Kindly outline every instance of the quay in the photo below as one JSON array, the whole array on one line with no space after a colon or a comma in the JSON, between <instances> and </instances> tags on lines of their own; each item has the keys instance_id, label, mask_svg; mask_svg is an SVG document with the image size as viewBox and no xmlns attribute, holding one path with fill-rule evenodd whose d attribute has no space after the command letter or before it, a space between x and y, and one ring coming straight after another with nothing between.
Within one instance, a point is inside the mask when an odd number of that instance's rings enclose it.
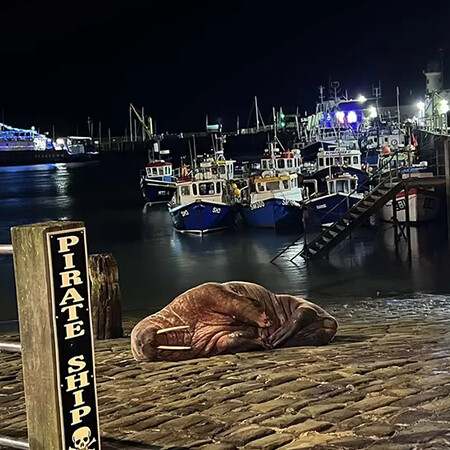
<instances>
[{"instance_id":1,"label":"quay","mask_svg":"<svg viewBox=\"0 0 450 450\"><path fill-rule=\"evenodd\" d=\"M358 305L350 310L339 307L333 313L342 324L337 336L330 345L323 347L303 347L264 352L252 352L179 362L138 363L131 356L129 338L97 341L95 349L99 410L103 448L192 449L216 450L249 449L372 449L377 450L446 449L450 438L450 315L443 299L440 303L430 296L401 310L391 306L381 307L382 299L364 307ZM26 438L26 418L20 354L0 352L0 434L18 438ZM127 337L136 321L128 320L123 324ZM18 335L2 335L2 340L17 341Z\"/></svg>"}]
</instances>

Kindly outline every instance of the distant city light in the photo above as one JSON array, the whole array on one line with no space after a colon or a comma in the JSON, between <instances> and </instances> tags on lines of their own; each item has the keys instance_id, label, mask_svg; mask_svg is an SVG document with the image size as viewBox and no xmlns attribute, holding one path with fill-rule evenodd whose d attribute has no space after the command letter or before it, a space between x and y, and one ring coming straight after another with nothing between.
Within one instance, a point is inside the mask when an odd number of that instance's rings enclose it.
<instances>
[{"instance_id":1,"label":"distant city light","mask_svg":"<svg viewBox=\"0 0 450 450\"><path fill-rule=\"evenodd\" d=\"M336 119L337 119L338 123L344 123L345 115L346 114L342 111L337 111L335 115Z\"/></svg>"},{"instance_id":2,"label":"distant city light","mask_svg":"<svg viewBox=\"0 0 450 450\"><path fill-rule=\"evenodd\" d=\"M371 106L368 108L369 112L369 117L372 118L376 118L378 115L377 110L375 106Z\"/></svg>"},{"instance_id":3,"label":"distant city light","mask_svg":"<svg viewBox=\"0 0 450 450\"><path fill-rule=\"evenodd\" d=\"M349 111L347 117L348 122L351 123L356 123L357 121L357 116L355 112L356 111Z\"/></svg>"},{"instance_id":4,"label":"distant city light","mask_svg":"<svg viewBox=\"0 0 450 450\"><path fill-rule=\"evenodd\" d=\"M367 101L367 99L364 95L360 94L357 99L358 102L363 103L366 101Z\"/></svg>"}]
</instances>

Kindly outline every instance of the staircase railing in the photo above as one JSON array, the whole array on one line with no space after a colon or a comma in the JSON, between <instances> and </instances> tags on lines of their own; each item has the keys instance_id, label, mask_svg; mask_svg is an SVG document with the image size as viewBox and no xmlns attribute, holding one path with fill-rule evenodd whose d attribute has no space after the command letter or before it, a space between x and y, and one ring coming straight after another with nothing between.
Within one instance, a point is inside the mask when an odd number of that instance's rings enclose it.
<instances>
[{"instance_id":1,"label":"staircase railing","mask_svg":"<svg viewBox=\"0 0 450 450\"><path fill-rule=\"evenodd\" d=\"M357 193L360 188L371 184L371 182L377 178L380 180L377 184L376 187L381 183L381 177L382 178L389 174L389 179L391 183L394 180L393 175L394 173L396 179L398 176L398 172L400 169L398 165L398 158L399 150L397 150L384 160L379 168L360 185L358 186L346 196L321 218L324 219L335 211L339 206L348 201L348 197L353 194ZM307 233L316 228L314 225L310 225L299 237L280 252L275 257L271 259L270 263L272 263L291 248L299 243L303 238L304 244L303 249L290 259L291 261L298 257L306 246L310 245L320 238L321 234L309 243L306 242ZM394 169L389 166L394 158L396 158L396 165ZM364 196L359 202L354 205L355 208L360 202L365 200ZM382 170L387 166L390 168L388 172ZM349 214L349 210L345 215Z\"/></svg>"}]
</instances>

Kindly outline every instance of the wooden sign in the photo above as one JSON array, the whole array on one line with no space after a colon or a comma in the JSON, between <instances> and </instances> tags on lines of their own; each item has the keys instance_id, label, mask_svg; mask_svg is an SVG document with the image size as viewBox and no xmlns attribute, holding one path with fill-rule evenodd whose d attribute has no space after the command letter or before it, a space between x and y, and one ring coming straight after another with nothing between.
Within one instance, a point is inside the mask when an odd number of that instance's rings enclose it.
<instances>
[{"instance_id":1,"label":"wooden sign","mask_svg":"<svg viewBox=\"0 0 450 450\"><path fill-rule=\"evenodd\" d=\"M90 292L88 270L86 232L84 228L47 233L47 248L50 265L50 283L52 299L52 312L54 328L54 342L57 360L58 393L63 446L63 450L97 450L101 448L99 426L95 372L93 337L91 317Z\"/></svg>"}]
</instances>

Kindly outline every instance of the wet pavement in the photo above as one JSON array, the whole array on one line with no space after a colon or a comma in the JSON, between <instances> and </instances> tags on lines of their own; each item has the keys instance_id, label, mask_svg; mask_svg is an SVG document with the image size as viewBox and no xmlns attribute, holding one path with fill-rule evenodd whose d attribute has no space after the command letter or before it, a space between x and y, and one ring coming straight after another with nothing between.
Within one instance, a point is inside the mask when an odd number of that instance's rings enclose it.
<instances>
[{"instance_id":1,"label":"wet pavement","mask_svg":"<svg viewBox=\"0 0 450 450\"><path fill-rule=\"evenodd\" d=\"M446 296L422 295L412 299L392 298L369 299L326 306L340 321L341 327L335 340L328 346L316 348L294 348L263 352L250 352L175 363L138 363L131 358L128 338L96 342L97 377L101 431L104 438L121 448L131 445L141 448L256 449L381 449L385 450L422 449L445 449L450 447L450 307ZM20 360L16 354L0 354L0 433L16 437L26 437L26 425ZM129 333L134 321L127 321L125 328ZM8 339L18 339L13 334Z\"/></svg>"}]
</instances>

